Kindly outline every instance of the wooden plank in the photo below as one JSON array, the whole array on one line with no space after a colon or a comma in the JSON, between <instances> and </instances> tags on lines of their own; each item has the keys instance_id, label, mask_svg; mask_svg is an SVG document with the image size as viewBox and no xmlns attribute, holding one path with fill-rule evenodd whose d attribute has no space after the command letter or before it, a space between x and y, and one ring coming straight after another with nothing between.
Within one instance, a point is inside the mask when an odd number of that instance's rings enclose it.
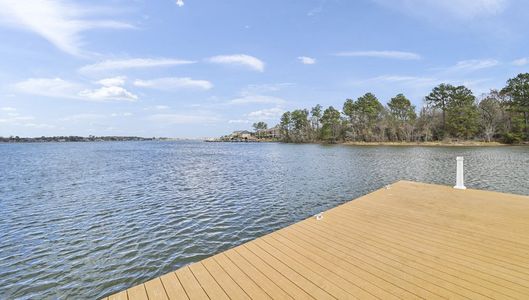
<instances>
[{"instance_id":1,"label":"wooden plank","mask_svg":"<svg viewBox=\"0 0 529 300\"><path fill-rule=\"evenodd\" d=\"M448 252L478 260L500 267L515 275L529 280L529 259L525 259L517 255L506 252L499 247L491 249L487 249L487 245L480 246L476 246L469 244L465 241L454 240L449 236L444 236L440 234L429 234L417 225L413 225L400 222L391 223L391 221L386 219L382 225L380 222L373 222L371 218L364 216L353 211L345 211L340 215L346 218L354 215L356 220L361 220L363 223L377 225L379 228L394 232L398 232L401 237L429 245L433 245L441 249L446 249Z\"/></svg>"},{"instance_id":2,"label":"wooden plank","mask_svg":"<svg viewBox=\"0 0 529 300\"><path fill-rule=\"evenodd\" d=\"M291 258L280 250L273 247L260 238L251 243L246 246L257 251L256 246L274 257L285 265L288 266L304 277L315 285L334 297L340 299L354 299L357 298L329 280L314 272L303 264Z\"/></svg>"},{"instance_id":3,"label":"wooden plank","mask_svg":"<svg viewBox=\"0 0 529 300\"><path fill-rule=\"evenodd\" d=\"M370 267L369 265L362 261L351 259L343 259L335 253L335 251L324 245L318 245L316 241L313 243L309 243L298 237L293 234L289 234L283 231L278 233L302 247L306 249L310 249L311 252L337 265L341 265L348 269L354 269L354 272L376 285L378 288L383 289L391 293L396 297L408 299L421 299L421 296L415 293L417 289L413 290L409 290L410 286L403 280L396 277L393 274ZM441 298L439 296L429 293L430 298L428 299ZM393 283L397 280L399 284Z\"/></svg>"},{"instance_id":4,"label":"wooden plank","mask_svg":"<svg viewBox=\"0 0 529 300\"><path fill-rule=\"evenodd\" d=\"M346 245L350 246L351 251L365 251L379 257L384 257L394 261L397 264L411 267L441 279L447 282L466 289L471 292L475 292L495 299L508 297L523 298L523 294L517 292L499 285L495 282L490 281L486 281L486 278L478 278L469 273L464 270L458 270L449 265L444 265L438 262L434 257L426 258L415 250L411 251L407 251L394 245L382 244L367 238L359 232L351 232L344 230L338 230L331 233L320 226L311 228L315 231L330 236ZM444 283L434 280L439 285ZM486 283L486 287L480 284Z\"/></svg>"},{"instance_id":5,"label":"wooden plank","mask_svg":"<svg viewBox=\"0 0 529 300\"><path fill-rule=\"evenodd\" d=\"M209 299L209 298L203 289L200 284L196 279L191 271L188 266L186 266L176 271L175 273L182 285L186 293L190 299Z\"/></svg>"},{"instance_id":6,"label":"wooden plank","mask_svg":"<svg viewBox=\"0 0 529 300\"><path fill-rule=\"evenodd\" d=\"M115 294L108 297L109 300L128 300L127 292L126 290Z\"/></svg>"},{"instance_id":7,"label":"wooden plank","mask_svg":"<svg viewBox=\"0 0 529 300\"><path fill-rule=\"evenodd\" d=\"M174 300L185 300L189 299L186 293L179 280L174 272L171 272L160 277L162 283L169 299Z\"/></svg>"},{"instance_id":8,"label":"wooden plank","mask_svg":"<svg viewBox=\"0 0 529 300\"><path fill-rule=\"evenodd\" d=\"M460 191L447 187L402 181L325 212L323 220L307 219L240 246L111 296L107 299L295 299L419 299L458 298L481 299L529 299L529 197L473 190Z\"/></svg>"},{"instance_id":9,"label":"wooden plank","mask_svg":"<svg viewBox=\"0 0 529 300\"><path fill-rule=\"evenodd\" d=\"M128 297L129 299L140 300L148 300L148 297L146 293L145 286L144 284L140 284L127 290Z\"/></svg>"},{"instance_id":10,"label":"wooden plank","mask_svg":"<svg viewBox=\"0 0 529 300\"><path fill-rule=\"evenodd\" d=\"M203 265L199 262L200 263L195 263L189 266L190 269L206 293L211 299L224 299L228 300L229 298L223 290Z\"/></svg>"},{"instance_id":11,"label":"wooden plank","mask_svg":"<svg viewBox=\"0 0 529 300\"><path fill-rule=\"evenodd\" d=\"M280 243L287 246L291 249L295 251L298 256L305 257L326 269L327 268L340 277L359 287L368 293L380 299L400 299L400 298L392 294L384 289L377 286L358 273L356 268L350 268L346 266L340 265L340 262L335 262L330 260L315 253L309 249L303 247L279 234L279 231L266 236L268 238L272 238L276 240Z\"/></svg>"},{"instance_id":12,"label":"wooden plank","mask_svg":"<svg viewBox=\"0 0 529 300\"><path fill-rule=\"evenodd\" d=\"M250 278L266 292L270 296L275 299L292 299L292 297L283 290L273 281L265 274L251 264L238 253L233 249L223 253L236 265Z\"/></svg>"},{"instance_id":13,"label":"wooden plank","mask_svg":"<svg viewBox=\"0 0 529 300\"><path fill-rule=\"evenodd\" d=\"M406 283L399 286L408 286L408 290L428 299L434 297L452 298L465 297L473 299L484 299L489 297L484 295L470 291L447 282L440 278L431 276L427 273L419 269L413 269L404 264L393 261L371 252L365 251L360 247L349 248L339 239L322 235L315 230L307 230L306 226L297 226L291 229L296 232L296 235L309 243L311 239L337 250L335 254L346 259L357 259L365 261L374 267L392 274L398 278L406 280L410 283L414 283L418 287L436 295L436 296L428 295L416 288ZM385 280L391 280L387 276Z\"/></svg>"},{"instance_id":14,"label":"wooden plank","mask_svg":"<svg viewBox=\"0 0 529 300\"><path fill-rule=\"evenodd\" d=\"M276 270L268 264L261 258L250 251L243 245L235 248L235 251L244 258L257 269L259 270L280 287L284 291L295 299L312 299L314 298L291 281L285 276Z\"/></svg>"},{"instance_id":15,"label":"wooden plank","mask_svg":"<svg viewBox=\"0 0 529 300\"><path fill-rule=\"evenodd\" d=\"M229 297L230 299L237 300L245 300L250 299L246 293L230 276L227 272L223 270L221 266L212 258L209 258L202 261L202 263L209 272L223 289Z\"/></svg>"},{"instance_id":16,"label":"wooden plank","mask_svg":"<svg viewBox=\"0 0 529 300\"><path fill-rule=\"evenodd\" d=\"M261 288L249 277L226 256L224 252L220 254L216 255L213 258L222 268L245 292L250 298L255 299L271 299L271 297Z\"/></svg>"},{"instance_id":17,"label":"wooden plank","mask_svg":"<svg viewBox=\"0 0 529 300\"><path fill-rule=\"evenodd\" d=\"M468 268L477 270L486 273L492 273L499 278L507 280L527 288L529 285L529 281L525 279L525 275L515 271L506 268L465 254L459 253L450 249L443 249L442 246L417 239L412 238L407 236L407 234L399 231L385 228L380 230L377 226L368 226L360 224L359 222L358 227L364 227L371 235L380 236L386 236L395 244L406 245L438 257L443 260L462 265ZM336 225L339 226L342 221L336 220ZM343 218L343 220L350 220L350 218ZM337 220L342 217L337 216Z\"/></svg>"},{"instance_id":18,"label":"wooden plank","mask_svg":"<svg viewBox=\"0 0 529 300\"><path fill-rule=\"evenodd\" d=\"M318 299L334 299L334 297L295 271L290 267L286 265L268 253L257 246L255 242L246 244L244 246L255 255L259 257L273 268L292 282L300 288L306 293L312 297Z\"/></svg>"},{"instance_id":19,"label":"wooden plank","mask_svg":"<svg viewBox=\"0 0 529 300\"><path fill-rule=\"evenodd\" d=\"M161 280L160 278L155 278L155 279L145 282L145 286L147 294L149 300L166 300L169 298L168 297L165 290Z\"/></svg>"}]
</instances>

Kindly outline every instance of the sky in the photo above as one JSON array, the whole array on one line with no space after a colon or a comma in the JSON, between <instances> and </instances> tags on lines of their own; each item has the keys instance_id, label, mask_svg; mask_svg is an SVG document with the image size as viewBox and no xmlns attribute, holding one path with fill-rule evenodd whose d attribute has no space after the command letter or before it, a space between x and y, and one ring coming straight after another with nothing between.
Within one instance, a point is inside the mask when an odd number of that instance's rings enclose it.
<instances>
[{"instance_id":1,"label":"sky","mask_svg":"<svg viewBox=\"0 0 529 300\"><path fill-rule=\"evenodd\" d=\"M469 86L478 97L492 88L503 88L507 79L529 70L529 2L521 0L282 0L150 0L75 1L71 0L0 0L0 136L119 135L195 138L220 136L238 129L250 129L254 122L265 121L271 126L275 125L284 111L321 105L340 109L347 98L355 99L367 92L373 92L383 104L399 93L403 93L419 108L423 106L423 99L435 85L446 83Z\"/></svg>"}]
</instances>

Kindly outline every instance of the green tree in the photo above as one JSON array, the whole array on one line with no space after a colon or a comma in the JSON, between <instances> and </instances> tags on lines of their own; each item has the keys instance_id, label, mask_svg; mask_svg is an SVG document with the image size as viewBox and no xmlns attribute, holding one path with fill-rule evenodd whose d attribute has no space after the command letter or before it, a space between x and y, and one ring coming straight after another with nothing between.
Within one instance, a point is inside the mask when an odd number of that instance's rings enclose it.
<instances>
[{"instance_id":1,"label":"green tree","mask_svg":"<svg viewBox=\"0 0 529 300\"><path fill-rule=\"evenodd\" d=\"M468 139L474 137L478 130L478 119L479 115L476 104L476 99L471 90L463 86L456 87L452 87L450 94L449 100L446 107L446 122L445 124L447 132L454 137Z\"/></svg>"},{"instance_id":2,"label":"green tree","mask_svg":"<svg viewBox=\"0 0 529 300\"><path fill-rule=\"evenodd\" d=\"M311 119L312 135L312 139L316 139L319 137L320 133L320 126L322 114L322 106L319 104L315 105L317 106L312 107L310 112L311 114Z\"/></svg>"},{"instance_id":3,"label":"green tree","mask_svg":"<svg viewBox=\"0 0 529 300\"><path fill-rule=\"evenodd\" d=\"M433 89L431 93L425 97L425 102L433 108L442 110L442 123L443 129L442 127L443 133L446 129L446 111L449 103L451 99L451 95L455 87L449 84L445 84L443 83Z\"/></svg>"},{"instance_id":4,"label":"green tree","mask_svg":"<svg viewBox=\"0 0 529 300\"><path fill-rule=\"evenodd\" d=\"M498 131L503 121L504 121L503 116L504 115L501 100L496 96L498 95L497 91L492 91L488 94L484 95L481 101L479 102L478 107L480 118L479 117L482 132L484 137L487 142L490 142L494 136Z\"/></svg>"},{"instance_id":5,"label":"green tree","mask_svg":"<svg viewBox=\"0 0 529 300\"><path fill-rule=\"evenodd\" d=\"M399 121L406 122L415 120L417 116L415 110L415 106L412 105L410 100L406 98L403 94L398 94L389 101L388 106L391 114Z\"/></svg>"},{"instance_id":6,"label":"green tree","mask_svg":"<svg viewBox=\"0 0 529 300\"><path fill-rule=\"evenodd\" d=\"M253 127L259 138L263 137L262 136L262 130L266 130L268 127L267 123L261 121L256 123L255 124L254 122Z\"/></svg>"},{"instance_id":7,"label":"green tree","mask_svg":"<svg viewBox=\"0 0 529 300\"><path fill-rule=\"evenodd\" d=\"M306 142L308 138L309 122L308 117L309 113L307 109L299 109L292 111L290 118L291 119L293 135L292 133L291 136L296 142Z\"/></svg>"},{"instance_id":8,"label":"green tree","mask_svg":"<svg viewBox=\"0 0 529 300\"><path fill-rule=\"evenodd\" d=\"M322 138L330 142L336 142L339 137L340 133L341 121L340 116L340 112L332 106L328 107L330 108L325 109L321 119L322 125Z\"/></svg>"},{"instance_id":9,"label":"green tree","mask_svg":"<svg viewBox=\"0 0 529 300\"><path fill-rule=\"evenodd\" d=\"M394 128L393 130L399 139L409 141L412 139L414 129L414 125L417 118L417 115L415 111L415 106L412 105L410 100L406 98L403 94L398 94L389 101L388 106L391 116L394 120Z\"/></svg>"},{"instance_id":10,"label":"green tree","mask_svg":"<svg viewBox=\"0 0 529 300\"><path fill-rule=\"evenodd\" d=\"M291 129L291 113L287 111L288 112L283 113L280 120L280 129L283 140L288 142L291 141L290 135Z\"/></svg>"},{"instance_id":11,"label":"green tree","mask_svg":"<svg viewBox=\"0 0 529 300\"><path fill-rule=\"evenodd\" d=\"M343 113L348 119L349 124L348 125L348 129L346 133L346 138L348 137L353 140L356 140L357 136L357 107L355 102L351 99L346 99L346 100L343 106Z\"/></svg>"},{"instance_id":12,"label":"green tree","mask_svg":"<svg viewBox=\"0 0 529 300\"><path fill-rule=\"evenodd\" d=\"M521 114L523 118L523 124L522 126L525 130L525 138L529 140L529 73L523 73L518 75L514 78L512 78L507 81L507 86L501 91L508 95L510 99L510 110Z\"/></svg>"},{"instance_id":13,"label":"green tree","mask_svg":"<svg viewBox=\"0 0 529 300\"><path fill-rule=\"evenodd\" d=\"M373 137L373 131L376 124L384 108L380 102L374 94L370 93L366 93L366 94L358 98L354 105L356 112L358 115L358 124L357 124L360 128L359 132L360 132L365 142L366 141L371 141Z\"/></svg>"}]
</instances>

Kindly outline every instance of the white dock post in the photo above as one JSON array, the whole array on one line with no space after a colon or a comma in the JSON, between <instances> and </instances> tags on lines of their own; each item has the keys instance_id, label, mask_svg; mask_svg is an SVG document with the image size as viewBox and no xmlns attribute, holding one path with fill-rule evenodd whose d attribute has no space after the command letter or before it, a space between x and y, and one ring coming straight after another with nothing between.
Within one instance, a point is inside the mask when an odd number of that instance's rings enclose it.
<instances>
[{"instance_id":1,"label":"white dock post","mask_svg":"<svg viewBox=\"0 0 529 300\"><path fill-rule=\"evenodd\" d=\"M456 178L456 184L453 188L458 189L465 190L466 188L464 185L464 172L463 168L464 158L462 157L457 157L456 159L457 163Z\"/></svg>"}]
</instances>

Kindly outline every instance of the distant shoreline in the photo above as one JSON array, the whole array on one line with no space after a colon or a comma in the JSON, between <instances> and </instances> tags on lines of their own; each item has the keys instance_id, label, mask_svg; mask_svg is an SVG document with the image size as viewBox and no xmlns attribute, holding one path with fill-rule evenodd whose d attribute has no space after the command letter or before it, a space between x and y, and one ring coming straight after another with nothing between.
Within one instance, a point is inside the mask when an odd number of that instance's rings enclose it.
<instances>
[{"instance_id":1,"label":"distant shoreline","mask_svg":"<svg viewBox=\"0 0 529 300\"><path fill-rule=\"evenodd\" d=\"M334 143L318 142L285 142L274 140L229 141L225 141L217 140L213 141L209 140L204 140L204 142L225 143L271 143L294 144L306 144L329 145L361 146L383 146L406 147L412 147L416 146L425 147L497 147L520 146L529 146L529 144L507 144L494 141L495 142L471 141L459 141L449 142L445 141L425 142L338 142Z\"/></svg>"},{"instance_id":2,"label":"distant shoreline","mask_svg":"<svg viewBox=\"0 0 529 300\"><path fill-rule=\"evenodd\" d=\"M358 146L394 146L398 147L413 146L438 147L488 147L521 146L527 146L527 144L508 144L497 142L491 142L469 141L447 142L438 141L434 142L347 142L341 143L345 145Z\"/></svg>"},{"instance_id":3,"label":"distant shoreline","mask_svg":"<svg viewBox=\"0 0 529 300\"><path fill-rule=\"evenodd\" d=\"M62 143L73 142L77 143L90 142L112 142L135 141L162 141L179 140L177 139L168 138L162 137L156 137L148 138L133 136L90 136L86 137L78 136L52 136L48 137L44 136L40 137L0 137L0 144L25 143Z\"/></svg>"}]
</instances>

